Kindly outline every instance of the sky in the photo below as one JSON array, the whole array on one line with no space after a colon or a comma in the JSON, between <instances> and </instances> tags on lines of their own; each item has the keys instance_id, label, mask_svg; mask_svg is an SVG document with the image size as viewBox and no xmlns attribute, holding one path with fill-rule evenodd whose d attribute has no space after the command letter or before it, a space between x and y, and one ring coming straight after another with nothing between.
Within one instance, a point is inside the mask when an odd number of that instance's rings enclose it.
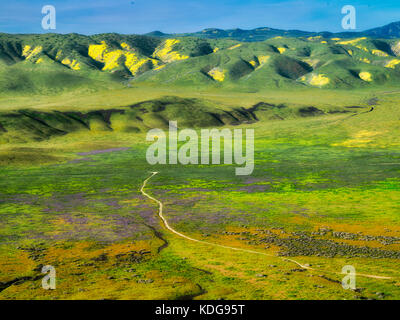
<instances>
[{"instance_id":1,"label":"sky","mask_svg":"<svg viewBox=\"0 0 400 320\"><path fill-rule=\"evenodd\" d=\"M0 0L0 32L13 33L45 33L50 31L42 29L42 7L46 5L53 5L56 10L56 29L51 32L91 34L113 32L128 34L142 34L157 30L167 33L173 33L194 32L209 28L234 29L232 28L251 29L259 27L270 27L280 29L295 29L309 31L325 31L338 32L343 31L341 21L344 16L341 12L341 8L346 5L352 5L356 8L357 26L356 32L385 25L392 22L400 21L400 0L333 0L329 1L305 0L203 0L199 1L189 0L94 0L89 1L79 0Z\"/></svg>"}]
</instances>

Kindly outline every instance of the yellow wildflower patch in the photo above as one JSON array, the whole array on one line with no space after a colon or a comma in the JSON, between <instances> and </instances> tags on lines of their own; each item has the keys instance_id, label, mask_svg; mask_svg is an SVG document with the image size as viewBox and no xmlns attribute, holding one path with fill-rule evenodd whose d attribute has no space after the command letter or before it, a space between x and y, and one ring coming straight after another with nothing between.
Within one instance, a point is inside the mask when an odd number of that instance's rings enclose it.
<instances>
[{"instance_id":1,"label":"yellow wildflower patch","mask_svg":"<svg viewBox=\"0 0 400 320\"><path fill-rule=\"evenodd\" d=\"M56 55L56 60L61 60L62 52L62 50L59 50Z\"/></svg>"},{"instance_id":2,"label":"yellow wildflower patch","mask_svg":"<svg viewBox=\"0 0 400 320\"><path fill-rule=\"evenodd\" d=\"M363 58L358 60L361 60L359 61L370 64L372 62L370 60L366 58Z\"/></svg>"},{"instance_id":3,"label":"yellow wildflower patch","mask_svg":"<svg viewBox=\"0 0 400 320\"><path fill-rule=\"evenodd\" d=\"M208 75L212 77L215 80L220 82L224 81L225 77L225 72L220 68L216 67L212 69L208 72Z\"/></svg>"},{"instance_id":4,"label":"yellow wildflower patch","mask_svg":"<svg viewBox=\"0 0 400 320\"><path fill-rule=\"evenodd\" d=\"M249 63L254 67L258 66L257 65L257 62L253 60L249 61Z\"/></svg>"},{"instance_id":5,"label":"yellow wildflower patch","mask_svg":"<svg viewBox=\"0 0 400 320\"><path fill-rule=\"evenodd\" d=\"M321 41L321 44L327 44L327 41Z\"/></svg>"},{"instance_id":6,"label":"yellow wildflower patch","mask_svg":"<svg viewBox=\"0 0 400 320\"><path fill-rule=\"evenodd\" d=\"M31 46L27 45L26 45L23 50L22 55L28 60L36 56L41 53L43 49L42 46L38 46L33 49L32 48Z\"/></svg>"},{"instance_id":7,"label":"yellow wildflower patch","mask_svg":"<svg viewBox=\"0 0 400 320\"><path fill-rule=\"evenodd\" d=\"M105 42L103 40L100 45L91 45L89 46L88 55L94 60L103 62L104 60L104 59L103 55L107 48L107 46Z\"/></svg>"},{"instance_id":8,"label":"yellow wildflower patch","mask_svg":"<svg viewBox=\"0 0 400 320\"><path fill-rule=\"evenodd\" d=\"M263 66L268 60L269 60L270 56L259 56L254 60L248 62L256 69L256 70Z\"/></svg>"},{"instance_id":9,"label":"yellow wildflower patch","mask_svg":"<svg viewBox=\"0 0 400 320\"><path fill-rule=\"evenodd\" d=\"M358 45L355 47L366 52L370 52L369 51L366 47L359 45Z\"/></svg>"},{"instance_id":10,"label":"yellow wildflower patch","mask_svg":"<svg viewBox=\"0 0 400 320\"><path fill-rule=\"evenodd\" d=\"M156 71L161 69L165 67L167 65L161 65L155 68L153 69Z\"/></svg>"},{"instance_id":11,"label":"yellow wildflower patch","mask_svg":"<svg viewBox=\"0 0 400 320\"><path fill-rule=\"evenodd\" d=\"M333 38L330 40L336 41L340 41L342 39L340 38Z\"/></svg>"},{"instance_id":12,"label":"yellow wildflower patch","mask_svg":"<svg viewBox=\"0 0 400 320\"><path fill-rule=\"evenodd\" d=\"M24 46L23 50L22 55L26 57L31 50L31 46L27 45L25 46Z\"/></svg>"},{"instance_id":13,"label":"yellow wildflower patch","mask_svg":"<svg viewBox=\"0 0 400 320\"><path fill-rule=\"evenodd\" d=\"M100 62L104 63L103 71L111 71L119 67L123 59L120 58L125 58L124 64L128 69L132 75L136 75L142 66L146 64L147 62L152 61L154 65L158 65L158 61L150 58L141 59L133 49L126 43L120 43L122 49L124 50L119 49L115 50L109 50L105 41L102 41L100 45L89 45L89 56L93 59Z\"/></svg>"},{"instance_id":14,"label":"yellow wildflower patch","mask_svg":"<svg viewBox=\"0 0 400 320\"><path fill-rule=\"evenodd\" d=\"M228 49L228 50L232 50L237 48L241 46L243 44L238 44L233 46L229 48Z\"/></svg>"},{"instance_id":15,"label":"yellow wildflower patch","mask_svg":"<svg viewBox=\"0 0 400 320\"><path fill-rule=\"evenodd\" d=\"M313 75L310 81L310 84L314 86L320 86L318 87L324 86L330 83L330 79L324 75L322 74L318 74L320 75Z\"/></svg>"},{"instance_id":16,"label":"yellow wildflower patch","mask_svg":"<svg viewBox=\"0 0 400 320\"><path fill-rule=\"evenodd\" d=\"M173 46L174 46L180 42L180 40L174 39L168 39L156 49L153 55L154 57L158 58L162 61L168 63L181 60L188 59L189 57L190 56L182 55L177 51L173 51Z\"/></svg>"},{"instance_id":17,"label":"yellow wildflower patch","mask_svg":"<svg viewBox=\"0 0 400 320\"><path fill-rule=\"evenodd\" d=\"M5 282L9 281L12 278L17 277L21 274L25 274L30 272L35 267L36 263L30 258L30 254L19 249L17 253L13 250L10 250L10 252L6 254L2 254L0 260L0 269L1 267L0 281Z\"/></svg>"},{"instance_id":18,"label":"yellow wildflower patch","mask_svg":"<svg viewBox=\"0 0 400 320\"><path fill-rule=\"evenodd\" d=\"M360 41L368 39L366 37L362 37L360 38L359 38L351 40L344 41L338 42L338 44L347 45L353 45L359 42Z\"/></svg>"},{"instance_id":19,"label":"yellow wildflower patch","mask_svg":"<svg viewBox=\"0 0 400 320\"><path fill-rule=\"evenodd\" d=\"M379 134L380 134L380 132L364 130L360 131L353 136L356 138L360 138L358 139L363 138L361 139L373 137Z\"/></svg>"},{"instance_id":20,"label":"yellow wildflower patch","mask_svg":"<svg viewBox=\"0 0 400 320\"><path fill-rule=\"evenodd\" d=\"M219 48L217 47L213 49L213 51L214 53L219 51Z\"/></svg>"},{"instance_id":21,"label":"yellow wildflower patch","mask_svg":"<svg viewBox=\"0 0 400 320\"><path fill-rule=\"evenodd\" d=\"M71 60L67 58L66 58L62 60L62 64L69 65L71 62Z\"/></svg>"},{"instance_id":22,"label":"yellow wildflower patch","mask_svg":"<svg viewBox=\"0 0 400 320\"><path fill-rule=\"evenodd\" d=\"M156 66L158 65L158 61L153 59L145 58L147 59L140 59L135 53L131 52L126 52L128 53L125 53L126 58L125 65L128 68L132 75L136 75L139 71L141 67L150 61L154 63L152 64Z\"/></svg>"},{"instance_id":23,"label":"yellow wildflower patch","mask_svg":"<svg viewBox=\"0 0 400 320\"><path fill-rule=\"evenodd\" d=\"M372 131L362 130L355 134L354 134L353 138L340 143L333 144L333 146L357 147L361 147L364 146L369 143L373 142L375 137L381 134L382 134L382 132Z\"/></svg>"},{"instance_id":24,"label":"yellow wildflower patch","mask_svg":"<svg viewBox=\"0 0 400 320\"><path fill-rule=\"evenodd\" d=\"M367 72L361 72L360 74L359 72L359 77L363 80L369 82L371 82L373 80L372 77L371 73Z\"/></svg>"},{"instance_id":25,"label":"yellow wildflower patch","mask_svg":"<svg viewBox=\"0 0 400 320\"><path fill-rule=\"evenodd\" d=\"M126 50L130 51L131 50L130 46L126 43L121 43L121 47Z\"/></svg>"},{"instance_id":26,"label":"yellow wildflower patch","mask_svg":"<svg viewBox=\"0 0 400 320\"><path fill-rule=\"evenodd\" d=\"M372 54L379 56L385 57L390 56L385 52L380 50L374 49L373 51L372 49Z\"/></svg>"},{"instance_id":27,"label":"yellow wildflower patch","mask_svg":"<svg viewBox=\"0 0 400 320\"><path fill-rule=\"evenodd\" d=\"M280 54L284 53L286 50L286 48L280 47L276 49L278 50Z\"/></svg>"},{"instance_id":28,"label":"yellow wildflower patch","mask_svg":"<svg viewBox=\"0 0 400 320\"><path fill-rule=\"evenodd\" d=\"M32 51L27 58L28 59L29 59L37 55L42 52L42 47L40 46L36 47L34 47L36 48L32 50Z\"/></svg>"},{"instance_id":29,"label":"yellow wildflower patch","mask_svg":"<svg viewBox=\"0 0 400 320\"><path fill-rule=\"evenodd\" d=\"M103 68L104 71L108 70L112 70L118 67L119 67L119 60L123 54L123 51L121 50L109 51L106 50L103 56L104 58L104 62L105 64Z\"/></svg>"},{"instance_id":30,"label":"yellow wildflower patch","mask_svg":"<svg viewBox=\"0 0 400 320\"><path fill-rule=\"evenodd\" d=\"M353 51L351 50L347 50L348 53L351 57L353 55Z\"/></svg>"},{"instance_id":31,"label":"yellow wildflower patch","mask_svg":"<svg viewBox=\"0 0 400 320\"><path fill-rule=\"evenodd\" d=\"M39 64L43 62L43 58L39 58L36 62L36 64Z\"/></svg>"},{"instance_id":32,"label":"yellow wildflower patch","mask_svg":"<svg viewBox=\"0 0 400 320\"><path fill-rule=\"evenodd\" d=\"M390 61L385 65L386 68L390 68L395 69L396 65L400 64L400 59L394 59Z\"/></svg>"},{"instance_id":33,"label":"yellow wildflower patch","mask_svg":"<svg viewBox=\"0 0 400 320\"><path fill-rule=\"evenodd\" d=\"M80 63L75 60L76 59L72 60L71 60L67 58L66 58L62 60L61 63L68 66L73 70L80 70Z\"/></svg>"},{"instance_id":34,"label":"yellow wildflower patch","mask_svg":"<svg viewBox=\"0 0 400 320\"><path fill-rule=\"evenodd\" d=\"M260 65L263 65L264 64L269 60L270 56L259 56L256 58L258 58Z\"/></svg>"},{"instance_id":35,"label":"yellow wildflower patch","mask_svg":"<svg viewBox=\"0 0 400 320\"><path fill-rule=\"evenodd\" d=\"M80 70L80 64L81 63L77 62L78 61L74 59L70 62L69 66L71 69L76 70Z\"/></svg>"}]
</instances>

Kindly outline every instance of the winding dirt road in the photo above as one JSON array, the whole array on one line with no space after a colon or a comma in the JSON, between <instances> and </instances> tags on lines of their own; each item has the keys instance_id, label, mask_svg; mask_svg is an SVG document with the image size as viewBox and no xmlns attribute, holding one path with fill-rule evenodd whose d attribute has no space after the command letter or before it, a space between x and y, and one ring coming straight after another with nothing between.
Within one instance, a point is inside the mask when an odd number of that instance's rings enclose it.
<instances>
[{"instance_id":1,"label":"winding dirt road","mask_svg":"<svg viewBox=\"0 0 400 320\"><path fill-rule=\"evenodd\" d=\"M266 256L278 258L284 261L291 262L302 268L302 269L311 270L323 273L330 274L340 275L344 276L346 274L339 273L320 270L312 268L308 266L304 265L297 261L292 259L280 257L270 254L252 250L227 246L209 242L192 238L181 233L177 231L167 223L169 222L166 219L163 215L163 203L157 199L145 192L145 188L149 180L155 176L159 172L152 172L152 175L147 178L144 182L140 190L143 195L157 203L159 206L159 210L158 215L162 222L165 228L174 234L178 236L187 240L208 245L222 248L237 251ZM377 279L388 280L393 279L392 277L380 276L367 274L363 274L357 273L356 276Z\"/></svg>"}]
</instances>

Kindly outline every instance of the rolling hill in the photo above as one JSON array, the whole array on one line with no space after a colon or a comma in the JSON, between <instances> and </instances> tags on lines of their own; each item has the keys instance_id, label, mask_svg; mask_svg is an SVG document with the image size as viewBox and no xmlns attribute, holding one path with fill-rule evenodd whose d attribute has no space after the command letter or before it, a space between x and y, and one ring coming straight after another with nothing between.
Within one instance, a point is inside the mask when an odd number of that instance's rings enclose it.
<instances>
[{"instance_id":1,"label":"rolling hill","mask_svg":"<svg viewBox=\"0 0 400 320\"><path fill-rule=\"evenodd\" d=\"M241 42L229 39L208 39L196 37L165 38L152 36L105 34L90 36L75 34L13 35L0 33L0 95L29 94L33 93L50 94L73 90L90 91L109 89L141 83L159 86L171 86L225 88L248 92L255 92L269 88L315 87L320 88L348 88L389 85L394 86L400 83L400 39L379 39L364 37L347 39L336 37L310 36L288 37L276 36L267 40L255 42Z\"/></svg>"},{"instance_id":2,"label":"rolling hill","mask_svg":"<svg viewBox=\"0 0 400 320\"><path fill-rule=\"evenodd\" d=\"M235 125L257 121L256 113L263 112L262 107L258 106L251 110L239 108L222 109L213 103L198 99L183 99L175 97L164 97L160 99L146 101L117 109L103 109L86 112L77 111L63 112L50 110L46 111L39 111L26 109L9 112L0 112L0 143L38 141L75 132L106 132L110 131L131 133L146 132L151 128L168 128L169 121L178 120L181 127L200 127L230 125Z\"/></svg>"},{"instance_id":3,"label":"rolling hill","mask_svg":"<svg viewBox=\"0 0 400 320\"><path fill-rule=\"evenodd\" d=\"M183 98L172 96L165 96L161 98L149 100L116 109L101 109L89 111L65 111L51 110L41 111L30 109L21 109L13 111L6 111L0 112L0 144L9 143L24 143L32 141L41 141L54 137L66 135L72 133L87 133L91 132L98 133L112 132L133 133L146 132L152 128L160 128L167 129L170 121L178 121L180 128L193 128L216 127L231 125L249 124L265 120L286 120L300 118L321 116L339 113L357 114L357 110L351 110L345 107L333 109L328 108L320 109L307 105L298 105L274 104L262 102L256 104L249 108L239 107L222 107L214 102L203 99ZM364 112L364 107L359 107Z\"/></svg>"}]
</instances>

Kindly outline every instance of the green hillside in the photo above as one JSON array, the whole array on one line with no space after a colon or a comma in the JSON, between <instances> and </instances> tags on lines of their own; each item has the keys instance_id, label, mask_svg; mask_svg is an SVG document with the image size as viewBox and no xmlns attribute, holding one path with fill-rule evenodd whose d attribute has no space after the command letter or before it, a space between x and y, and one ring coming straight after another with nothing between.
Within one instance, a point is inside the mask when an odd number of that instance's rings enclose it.
<instances>
[{"instance_id":1,"label":"green hillside","mask_svg":"<svg viewBox=\"0 0 400 320\"><path fill-rule=\"evenodd\" d=\"M0 143L39 141L72 133L87 133L91 132L98 133L111 131L129 133L146 132L151 128L167 128L170 121L175 120L179 121L180 126L197 128L210 126L235 125L257 121L255 113L259 108L252 110L247 110L243 108L233 108L223 109L210 102L197 99L183 99L175 97L165 97L161 99L146 101L118 109L96 110L88 112L81 112L73 111L69 112L49 111L44 112L26 109L12 112L0 112Z\"/></svg>"},{"instance_id":2,"label":"green hillside","mask_svg":"<svg viewBox=\"0 0 400 320\"><path fill-rule=\"evenodd\" d=\"M396 85L399 81L399 65L400 61L397 57L398 53L399 42L394 40L374 40L366 38L359 38L352 40L313 38L284 38L278 37L263 42L247 43L238 43L230 48L219 50L215 53L190 59L169 65L162 70L149 72L138 77L135 81L154 82L159 84L196 85L207 85L219 87L235 87L239 90L244 89L257 91L270 87L301 87L308 86L315 87L338 88L363 87L387 84Z\"/></svg>"},{"instance_id":3,"label":"green hillside","mask_svg":"<svg viewBox=\"0 0 400 320\"><path fill-rule=\"evenodd\" d=\"M347 88L389 85L396 86L400 79L400 41L395 39L381 40L364 37L353 39L310 37L287 38L278 36L262 42L241 42L225 39L203 39L190 37L165 39L158 37L132 35L104 34L89 36L74 34L16 35L0 34L0 94L59 93L63 91L79 90L85 92L132 86L136 83L148 83L160 86L194 86L231 89L247 91L258 91L270 88L316 87L321 88Z\"/></svg>"},{"instance_id":4,"label":"green hillside","mask_svg":"<svg viewBox=\"0 0 400 320\"><path fill-rule=\"evenodd\" d=\"M275 104L260 102L250 108L238 107L221 107L214 102L203 99L194 99L166 96L162 98L140 102L126 107L88 111L59 111L55 110L41 111L30 109L24 109L0 112L0 144L11 143L21 143L46 140L55 137L75 133L81 134L109 132L133 133L146 132L152 128L168 128L170 121L178 121L180 127L198 128L207 127L214 127L255 123L259 121L280 120L288 120L292 119L342 113L357 114L358 110L341 107L334 109L326 107L320 109L316 107L307 105L297 105ZM363 113L365 108L359 107Z\"/></svg>"}]
</instances>

